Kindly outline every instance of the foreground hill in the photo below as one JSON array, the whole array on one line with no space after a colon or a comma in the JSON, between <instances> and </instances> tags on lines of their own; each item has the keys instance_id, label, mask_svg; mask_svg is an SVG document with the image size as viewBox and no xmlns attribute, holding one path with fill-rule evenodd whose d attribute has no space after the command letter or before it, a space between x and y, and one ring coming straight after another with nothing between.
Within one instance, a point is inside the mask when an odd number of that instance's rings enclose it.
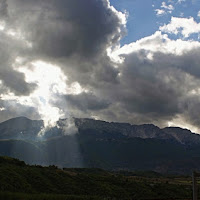
<instances>
[{"instance_id":1,"label":"foreground hill","mask_svg":"<svg viewBox=\"0 0 200 200\"><path fill-rule=\"evenodd\" d=\"M56 165L62 167L89 167L102 168L108 170L151 170L163 173L186 174L190 174L193 169L200 169L200 135L192 133L188 130L179 128L169 128L161 129L151 124L141 125L133 125L122 123L111 123L89 119L74 119L74 124L77 129L75 134L70 134L70 129L66 129L67 120L62 120L58 121L56 126L46 131L44 137L37 137L43 126L43 121L33 121L23 117L19 117L0 123L0 155L18 158L30 164L51 165Z\"/></svg>"},{"instance_id":2,"label":"foreground hill","mask_svg":"<svg viewBox=\"0 0 200 200\"><path fill-rule=\"evenodd\" d=\"M149 172L127 172L123 171L119 172L110 172L98 169L60 169L54 166L47 167L35 166L30 166L21 161L7 157L0 157L0 199L16 199L14 200L23 199L38 199L36 200L45 199L57 199L55 200L64 199L109 199L191 199L192 197L191 177L172 177L163 176L157 173Z\"/></svg>"}]
</instances>

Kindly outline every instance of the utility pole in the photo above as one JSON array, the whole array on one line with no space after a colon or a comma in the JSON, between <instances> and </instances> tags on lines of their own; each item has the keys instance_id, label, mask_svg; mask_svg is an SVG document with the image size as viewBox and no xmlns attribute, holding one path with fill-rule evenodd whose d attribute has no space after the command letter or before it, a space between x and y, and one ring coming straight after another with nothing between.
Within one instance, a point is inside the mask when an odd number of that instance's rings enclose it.
<instances>
[{"instance_id":1,"label":"utility pole","mask_svg":"<svg viewBox=\"0 0 200 200\"><path fill-rule=\"evenodd\" d=\"M195 171L194 170L192 174L193 188L193 200L198 200L198 188L197 181L197 177L200 177L200 173Z\"/></svg>"},{"instance_id":2,"label":"utility pole","mask_svg":"<svg viewBox=\"0 0 200 200\"><path fill-rule=\"evenodd\" d=\"M197 200L198 190L197 186L196 173L194 170L192 174L193 190L193 200Z\"/></svg>"}]
</instances>

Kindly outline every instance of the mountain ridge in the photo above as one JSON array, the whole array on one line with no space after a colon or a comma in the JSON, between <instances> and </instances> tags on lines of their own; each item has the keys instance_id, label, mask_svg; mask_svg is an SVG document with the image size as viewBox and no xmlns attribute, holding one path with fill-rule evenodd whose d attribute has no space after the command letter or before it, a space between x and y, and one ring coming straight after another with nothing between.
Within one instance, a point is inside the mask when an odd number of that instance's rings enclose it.
<instances>
[{"instance_id":1,"label":"mountain ridge","mask_svg":"<svg viewBox=\"0 0 200 200\"><path fill-rule=\"evenodd\" d=\"M37 137L43 126L42 121L34 121L22 117L9 120L0 124L0 155L13 157L23 160L29 164L52 165L56 165L62 167L91 167L115 170L152 170L160 173L172 173L189 174L194 169L200 169L200 135L195 134L188 130L179 128L167 128L161 129L153 124L137 125L133 125L126 123L120 123L108 122L90 119L84 119L74 118L74 124L77 129L77 134L70 134L69 129L66 129L67 124L67 120L63 119L57 122L57 126L47 129L43 137Z\"/></svg>"},{"instance_id":2,"label":"mountain ridge","mask_svg":"<svg viewBox=\"0 0 200 200\"><path fill-rule=\"evenodd\" d=\"M191 145L192 142L196 144L196 143L200 143L200 135L196 133L191 132L190 130L177 127L170 127L160 128L153 124L146 124L136 125L128 123L112 122L107 122L102 120L98 120L87 118L73 118L75 123L76 127L82 129L82 130L87 129L95 129L103 131L110 131L110 130L118 132L128 137L137 137L145 139L149 138L168 139L174 139L178 142L183 144L187 144L187 140L180 138L182 133L187 138L192 137L196 138L193 141L189 140ZM2 131L5 131L5 129L9 129L9 131L17 130L22 131L22 133L28 129L32 129L32 134L37 136L37 134L33 132L39 132L43 128L44 124L42 120L32 120L25 117L15 117L0 123L0 139L2 139ZM62 130L62 126L60 122L61 122L67 119L60 119L57 123L58 127L52 127L51 130L55 128L57 132L60 126ZM8 132L4 133L5 137L7 137ZM25 133L21 135L24 136ZM59 130L59 134L61 134L60 132Z\"/></svg>"}]
</instances>

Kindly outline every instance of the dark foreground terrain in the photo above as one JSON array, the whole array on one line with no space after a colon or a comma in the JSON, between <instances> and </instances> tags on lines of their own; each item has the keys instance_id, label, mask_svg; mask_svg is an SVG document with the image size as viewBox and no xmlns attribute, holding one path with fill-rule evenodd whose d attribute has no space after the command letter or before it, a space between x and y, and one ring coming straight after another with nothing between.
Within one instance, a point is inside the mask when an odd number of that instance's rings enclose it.
<instances>
[{"instance_id":1,"label":"dark foreground terrain","mask_svg":"<svg viewBox=\"0 0 200 200\"><path fill-rule=\"evenodd\" d=\"M60 169L55 166L44 167L27 165L22 161L7 157L0 157L0 199L27 200L25 199L49 200L53 199L57 200L62 199L109 199L192 199L192 181L190 176L169 176L163 175L153 172L124 172L126 171L111 172L93 168L87 169L76 169L74 168Z\"/></svg>"}]
</instances>

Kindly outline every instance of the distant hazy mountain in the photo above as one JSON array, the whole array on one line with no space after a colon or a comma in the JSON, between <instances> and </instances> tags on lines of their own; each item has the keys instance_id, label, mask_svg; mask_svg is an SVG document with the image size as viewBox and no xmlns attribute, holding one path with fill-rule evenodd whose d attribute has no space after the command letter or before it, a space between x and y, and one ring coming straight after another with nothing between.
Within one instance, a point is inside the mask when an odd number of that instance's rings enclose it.
<instances>
[{"instance_id":1,"label":"distant hazy mountain","mask_svg":"<svg viewBox=\"0 0 200 200\"><path fill-rule=\"evenodd\" d=\"M165 173L190 173L192 169L200 169L200 135L192 133L188 130L179 128L170 127L162 129L151 124L139 125L132 125L125 123L111 123L90 119L79 119L75 118L74 122L77 129L77 134L71 134L70 129L66 129L66 124L67 120L59 120L56 126L46 131L44 137L38 137L38 133L43 129L43 121L33 121L24 117L19 117L0 123L0 155L4 155L18 158L32 164L52 165L53 164L62 167L95 167L114 170L126 169L127 170L152 170Z\"/></svg>"}]
</instances>

